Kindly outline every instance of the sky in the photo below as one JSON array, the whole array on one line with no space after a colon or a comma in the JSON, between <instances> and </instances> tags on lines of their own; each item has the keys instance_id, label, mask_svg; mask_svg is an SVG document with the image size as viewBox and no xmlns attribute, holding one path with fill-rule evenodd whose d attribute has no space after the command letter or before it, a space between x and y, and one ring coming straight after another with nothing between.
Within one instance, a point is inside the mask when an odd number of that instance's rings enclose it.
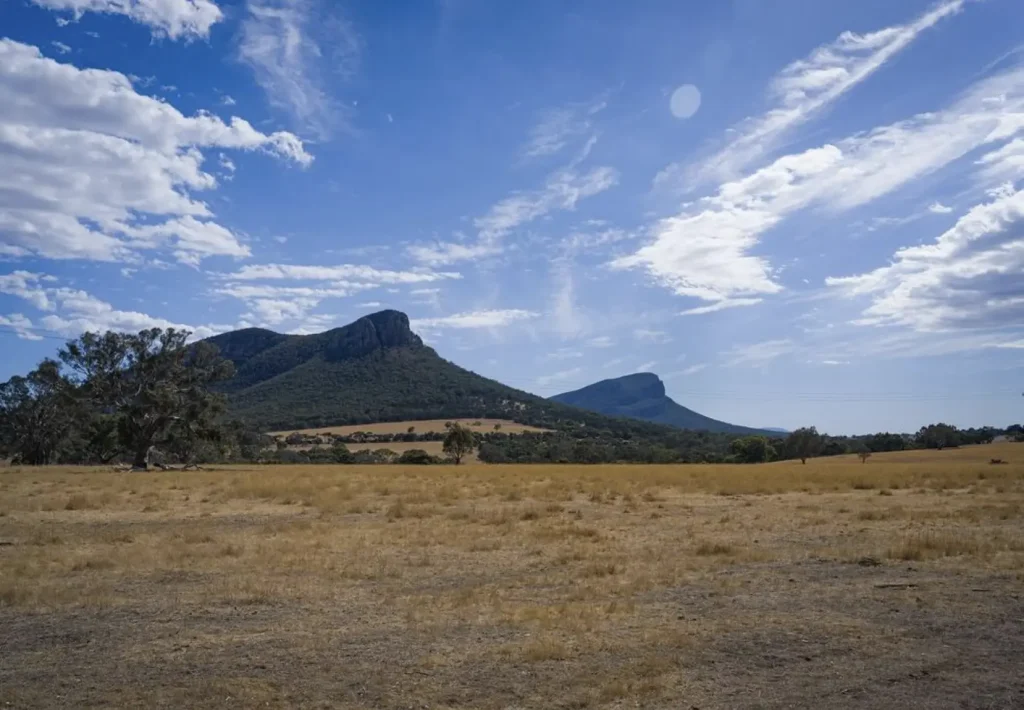
<instances>
[{"instance_id":1,"label":"sky","mask_svg":"<svg viewBox=\"0 0 1024 710\"><path fill-rule=\"evenodd\" d=\"M320 332L388 307L408 313L414 329L444 357L488 377L545 396L634 372L656 372L676 401L709 416L740 424L789 428L812 424L832 434L915 430L928 422L1004 426L1024 419L1024 4L1018 0L700 1L569 0L561 2L283 0L0 0L0 379L26 372L68 339L88 330L187 327L197 338L252 325L290 333Z\"/></svg>"}]
</instances>

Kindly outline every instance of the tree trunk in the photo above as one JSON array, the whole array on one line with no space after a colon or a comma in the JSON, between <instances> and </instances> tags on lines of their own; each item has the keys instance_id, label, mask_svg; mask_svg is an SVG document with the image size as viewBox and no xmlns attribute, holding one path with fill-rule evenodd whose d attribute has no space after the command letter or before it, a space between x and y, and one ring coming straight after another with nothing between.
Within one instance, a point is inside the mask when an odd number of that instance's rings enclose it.
<instances>
[{"instance_id":1,"label":"tree trunk","mask_svg":"<svg viewBox=\"0 0 1024 710\"><path fill-rule=\"evenodd\" d=\"M807 458L806 457L801 457L801 461L805 466Z\"/></svg>"},{"instance_id":2,"label":"tree trunk","mask_svg":"<svg viewBox=\"0 0 1024 710\"><path fill-rule=\"evenodd\" d=\"M133 465L132 466L133 470L148 470L150 454L151 452L152 446L148 444L137 449L135 453Z\"/></svg>"}]
</instances>

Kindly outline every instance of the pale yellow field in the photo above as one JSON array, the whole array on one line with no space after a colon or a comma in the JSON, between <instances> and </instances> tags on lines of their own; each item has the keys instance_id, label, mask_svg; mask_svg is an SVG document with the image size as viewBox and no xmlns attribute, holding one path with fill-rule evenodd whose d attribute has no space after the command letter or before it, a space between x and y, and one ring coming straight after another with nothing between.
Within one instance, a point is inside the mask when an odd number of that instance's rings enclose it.
<instances>
[{"instance_id":1,"label":"pale yellow field","mask_svg":"<svg viewBox=\"0 0 1024 710\"><path fill-rule=\"evenodd\" d=\"M509 420L497 419L437 419L433 420L412 420L397 422L387 422L368 424L326 427L271 432L271 435L286 435L296 432L311 435L326 433L348 435L358 432L368 432L381 434L396 433L405 433L411 425L415 428L416 433L446 432L445 423L452 421L457 422L473 430L483 433L494 431L494 426L500 423L502 432L513 434L528 432L540 432L544 429L521 424Z\"/></svg>"},{"instance_id":2,"label":"pale yellow field","mask_svg":"<svg viewBox=\"0 0 1024 710\"><path fill-rule=\"evenodd\" d=\"M865 464L850 458L752 466L265 466L200 472L120 473L82 468L0 469L0 707L621 708L759 708L1024 707L1018 652L1024 647L1024 445L1002 444L951 451L877 455Z\"/></svg>"}]
</instances>

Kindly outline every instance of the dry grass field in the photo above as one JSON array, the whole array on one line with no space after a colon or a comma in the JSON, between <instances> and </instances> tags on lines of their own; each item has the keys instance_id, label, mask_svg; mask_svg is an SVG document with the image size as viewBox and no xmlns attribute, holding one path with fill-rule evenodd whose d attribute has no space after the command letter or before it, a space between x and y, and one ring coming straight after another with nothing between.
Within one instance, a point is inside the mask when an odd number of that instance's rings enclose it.
<instances>
[{"instance_id":1,"label":"dry grass field","mask_svg":"<svg viewBox=\"0 0 1024 710\"><path fill-rule=\"evenodd\" d=\"M850 458L752 466L233 467L207 472L121 473L71 468L0 470L0 707L331 708L1024 708L1024 445L1002 444L951 451L877 455L865 464Z\"/></svg>"},{"instance_id":2,"label":"dry grass field","mask_svg":"<svg viewBox=\"0 0 1024 710\"><path fill-rule=\"evenodd\" d=\"M493 431L496 424L500 425L503 432L511 434L517 434L525 432L540 432L544 429L518 423L510 420L498 419L457 419L451 420L438 419L434 420L413 420L356 425L351 425L271 432L271 435L285 436L295 432L311 435L327 433L341 435L350 435L356 432L368 432L383 434L405 433L411 425L417 433L442 433L446 431L445 424L450 421L458 422L474 431L483 433Z\"/></svg>"}]
</instances>

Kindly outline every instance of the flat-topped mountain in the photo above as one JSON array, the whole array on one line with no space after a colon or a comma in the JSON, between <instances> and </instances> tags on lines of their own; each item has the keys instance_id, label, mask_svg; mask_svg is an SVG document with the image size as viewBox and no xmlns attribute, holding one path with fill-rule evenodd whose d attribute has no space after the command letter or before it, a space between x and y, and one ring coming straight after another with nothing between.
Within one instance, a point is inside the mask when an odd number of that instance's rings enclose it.
<instances>
[{"instance_id":1,"label":"flat-topped mountain","mask_svg":"<svg viewBox=\"0 0 1024 710\"><path fill-rule=\"evenodd\" d=\"M613 416L634 418L686 429L745 435L774 435L770 430L742 426L716 420L698 413L679 404L667 396L664 384L658 376L652 373L637 373L617 378L604 380L574 391L552 396L553 401Z\"/></svg>"}]
</instances>

